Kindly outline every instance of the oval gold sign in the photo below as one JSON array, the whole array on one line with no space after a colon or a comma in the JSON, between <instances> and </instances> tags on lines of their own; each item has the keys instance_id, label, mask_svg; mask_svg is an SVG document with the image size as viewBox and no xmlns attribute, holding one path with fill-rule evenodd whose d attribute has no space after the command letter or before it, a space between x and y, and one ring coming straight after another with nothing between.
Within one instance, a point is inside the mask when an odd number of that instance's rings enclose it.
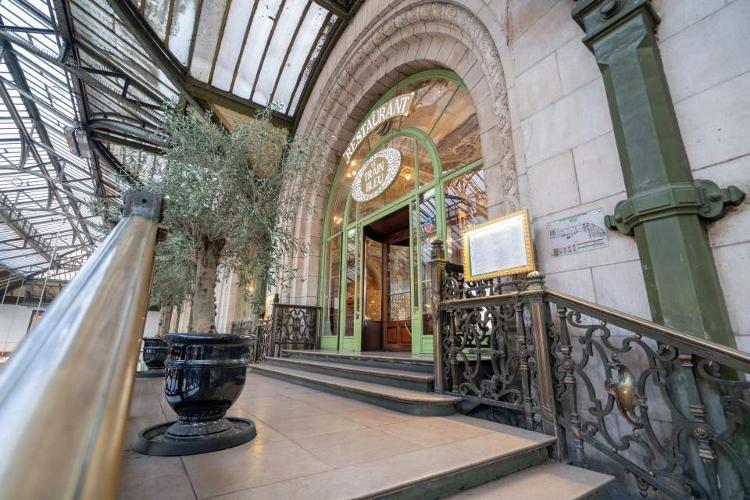
<instances>
[{"instance_id":1,"label":"oval gold sign","mask_svg":"<svg viewBox=\"0 0 750 500\"><path fill-rule=\"evenodd\" d=\"M401 154L396 148L386 148L372 155L363 165L355 176L352 185L352 196L355 201L360 202L365 202L373 199L386 190L394 181L400 169L401 163Z\"/></svg>"}]
</instances>

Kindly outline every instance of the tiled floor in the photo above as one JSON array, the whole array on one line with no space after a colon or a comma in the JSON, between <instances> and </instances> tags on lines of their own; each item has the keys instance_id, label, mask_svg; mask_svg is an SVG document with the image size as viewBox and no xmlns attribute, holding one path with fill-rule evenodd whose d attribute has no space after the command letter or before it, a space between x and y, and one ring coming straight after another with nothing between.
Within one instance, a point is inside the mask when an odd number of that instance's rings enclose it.
<instances>
[{"instance_id":1,"label":"tiled floor","mask_svg":"<svg viewBox=\"0 0 750 500\"><path fill-rule=\"evenodd\" d=\"M533 434L514 429L499 435L497 424L464 417L415 417L250 373L244 391L229 414L252 419L257 427L258 435L252 443L215 453L182 457L147 457L126 449L120 492L120 499L195 499L218 498L235 499L264 498L294 499L345 498L353 483L362 488L375 487L384 482L427 475L436 467L454 467L458 457L481 454L483 449L492 450L530 446L537 438ZM128 447L139 430L149 425L172 419L174 415L162 397L162 379L140 379L136 381L129 425Z\"/></svg>"}]
</instances>

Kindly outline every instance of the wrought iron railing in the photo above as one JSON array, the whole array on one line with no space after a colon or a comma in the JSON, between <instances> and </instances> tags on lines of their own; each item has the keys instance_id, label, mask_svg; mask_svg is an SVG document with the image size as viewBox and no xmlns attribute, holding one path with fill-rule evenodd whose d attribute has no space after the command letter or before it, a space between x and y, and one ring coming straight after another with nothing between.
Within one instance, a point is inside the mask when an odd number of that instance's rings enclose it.
<instances>
[{"instance_id":1,"label":"wrought iron railing","mask_svg":"<svg viewBox=\"0 0 750 500\"><path fill-rule=\"evenodd\" d=\"M159 196L132 192L126 201L125 216L56 299L41 321L24 340L0 374L0 497L9 499L54 498L106 499L116 497L130 399L147 309L161 201Z\"/></svg>"},{"instance_id":2,"label":"wrought iron railing","mask_svg":"<svg viewBox=\"0 0 750 500\"><path fill-rule=\"evenodd\" d=\"M232 332L249 331L257 339L252 347L252 358L255 362L259 362L268 357L279 356L284 349L313 349L318 346L317 327L318 307L278 303L274 302L271 309L270 319L260 320L254 323L249 321L233 322L232 327Z\"/></svg>"},{"instance_id":3,"label":"wrought iron railing","mask_svg":"<svg viewBox=\"0 0 750 500\"><path fill-rule=\"evenodd\" d=\"M469 400L518 415L511 423L557 436L556 457L574 464L634 478L631 492L673 498L750 498L750 355L624 313L557 292L545 290L540 273L532 273L527 280L507 281L496 279L478 283L464 283L459 269L438 258L432 262L434 276L440 275L433 292L439 298L436 343L436 386Z\"/></svg>"},{"instance_id":4,"label":"wrought iron railing","mask_svg":"<svg viewBox=\"0 0 750 500\"><path fill-rule=\"evenodd\" d=\"M313 349L318 346L317 325L318 307L288 304L274 303L272 307L270 333L270 350L273 356L279 356L282 349Z\"/></svg>"}]
</instances>

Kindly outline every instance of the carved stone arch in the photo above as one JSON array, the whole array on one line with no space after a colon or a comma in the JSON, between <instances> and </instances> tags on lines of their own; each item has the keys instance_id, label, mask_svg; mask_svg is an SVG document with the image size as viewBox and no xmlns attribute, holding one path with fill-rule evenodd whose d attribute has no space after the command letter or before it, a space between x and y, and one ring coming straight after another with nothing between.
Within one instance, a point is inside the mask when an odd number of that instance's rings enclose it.
<instances>
[{"instance_id":1,"label":"carved stone arch","mask_svg":"<svg viewBox=\"0 0 750 500\"><path fill-rule=\"evenodd\" d=\"M443 68L453 70L464 80L473 98L480 127L482 154L488 179L488 189L497 189L495 198L502 200L493 212L503 213L515 210L520 206L505 78L499 52L487 27L472 13L462 6L445 2L429 1L409 4L405 2L391 3L386 12L378 14L358 33L354 33L354 41L337 59L326 62L333 67L330 73L323 72L306 107L298 130L300 134L322 133L326 138L326 167L316 188L308 191L314 211L305 215L296 228L298 237L311 242L312 250L309 256L295 260L294 265L307 280L282 293L282 298L312 304L317 294L318 272L320 261L319 249L327 198L344 149L359 123L366 118L366 113L385 91L403 78L427 69Z\"/></svg>"}]
</instances>

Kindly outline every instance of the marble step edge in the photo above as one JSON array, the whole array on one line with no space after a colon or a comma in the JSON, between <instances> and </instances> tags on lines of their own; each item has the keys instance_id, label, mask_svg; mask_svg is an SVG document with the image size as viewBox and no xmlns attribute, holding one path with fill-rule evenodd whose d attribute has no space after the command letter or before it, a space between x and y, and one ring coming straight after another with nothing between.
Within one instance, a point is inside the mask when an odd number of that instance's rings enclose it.
<instances>
[{"instance_id":1,"label":"marble step edge","mask_svg":"<svg viewBox=\"0 0 750 500\"><path fill-rule=\"evenodd\" d=\"M337 359L347 359L357 361L364 361L387 362L395 364L414 365L425 365L430 366L434 364L434 359L425 359L375 354L360 353L318 350L281 350L282 354L292 357L302 356L323 357Z\"/></svg>"},{"instance_id":2,"label":"marble step edge","mask_svg":"<svg viewBox=\"0 0 750 500\"><path fill-rule=\"evenodd\" d=\"M357 500L372 499L405 500L417 500L447 498L461 492L504 478L511 477L516 474L545 463L549 460L549 448L555 440L551 439L546 441L531 444L509 451L505 451L494 456L463 464L447 469L437 470L427 477L420 477L391 486L376 493L369 493L364 496L356 497Z\"/></svg>"},{"instance_id":3,"label":"marble step edge","mask_svg":"<svg viewBox=\"0 0 750 500\"><path fill-rule=\"evenodd\" d=\"M299 370L290 369L264 364L250 366L251 371L255 373L354 399L409 414L423 416L442 416L455 414L456 405L462 400L458 397L408 390L386 385L364 382Z\"/></svg>"},{"instance_id":4,"label":"marble step edge","mask_svg":"<svg viewBox=\"0 0 750 500\"><path fill-rule=\"evenodd\" d=\"M292 364L298 366L311 366L329 369L333 371L358 373L402 380L407 380L424 383L430 383L434 381L434 375L425 373L387 368L380 368L361 365L347 364L331 362L308 360L310 359L285 357L283 358L267 358L266 362L285 364Z\"/></svg>"},{"instance_id":5,"label":"marble step edge","mask_svg":"<svg viewBox=\"0 0 750 500\"><path fill-rule=\"evenodd\" d=\"M545 500L553 496L558 500L578 500L600 498L605 487L615 480L613 476L554 461L549 461L475 487L449 497L450 500L484 500L510 498L518 498L518 494L522 491L525 500Z\"/></svg>"}]
</instances>

